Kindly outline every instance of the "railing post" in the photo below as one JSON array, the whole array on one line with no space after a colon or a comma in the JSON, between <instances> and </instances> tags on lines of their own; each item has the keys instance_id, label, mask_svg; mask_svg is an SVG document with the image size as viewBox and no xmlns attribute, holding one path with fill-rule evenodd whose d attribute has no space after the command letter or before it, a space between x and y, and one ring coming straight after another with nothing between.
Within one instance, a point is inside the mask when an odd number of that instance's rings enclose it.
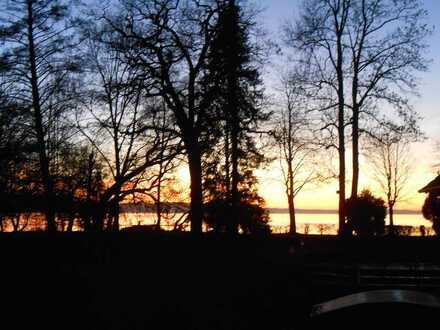
<instances>
[{"instance_id":1,"label":"railing post","mask_svg":"<svg viewBox=\"0 0 440 330\"><path fill-rule=\"evenodd\" d=\"M356 286L359 287L360 287L361 281L360 267L358 263L356 263L355 266L355 276Z\"/></svg>"}]
</instances>

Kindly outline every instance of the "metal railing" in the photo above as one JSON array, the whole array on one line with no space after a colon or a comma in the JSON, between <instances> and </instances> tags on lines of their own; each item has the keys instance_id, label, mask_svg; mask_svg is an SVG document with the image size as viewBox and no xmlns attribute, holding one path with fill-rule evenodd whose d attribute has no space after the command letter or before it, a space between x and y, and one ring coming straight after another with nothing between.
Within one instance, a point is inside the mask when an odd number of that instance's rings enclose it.
<instances>
[{"instance_id":1,"label":"metal railing","mask_svg":"<svg viewBox=\"0 0 440 330\"><path fill-rule=\"evenodd\" d=\"M388 264L363 264L345 265L337 264L322 263L318 264L313 264L306 267L312 282L324 285L338 285L362 287L390 287L413 288L440 288L440 266L432 264L420 263L410 263L402 264L398 263Z\"/></svg>"}]
</instances>

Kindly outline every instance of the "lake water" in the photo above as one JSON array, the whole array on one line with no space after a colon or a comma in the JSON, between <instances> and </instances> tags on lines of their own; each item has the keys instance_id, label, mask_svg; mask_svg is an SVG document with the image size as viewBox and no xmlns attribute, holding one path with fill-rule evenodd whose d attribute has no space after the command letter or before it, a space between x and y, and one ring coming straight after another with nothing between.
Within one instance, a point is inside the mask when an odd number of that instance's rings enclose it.
<instances>
[{"instance_id":1,"label":"lake water","mask_svg":"<svg viewBox=\"0 0 440 330\"><path fill-rule=\"evenodd\" d=\"M296 213L297 228L297 232L301 233L316 234L337 234L338 213L324 213ZM420 235L419 226L424 226L427 235L434 235L431 222L423 218L422 214L395 214L393 223L397 226L407 226L410 235ZM151 213L123 213L121 216L121 227L125 227L140 224L153 224L155 221L155 215ZM270 216L271 219L270 224L274 233L286 233L289 229L289 213L271 213ZM173 221L164 221L164 228L172 226ZM389 224L388 217L385 224Z\"/></svg>"},{"instance_id":2,"label":"lake water","mask_svg":"<svg viewBox=\"0 0 440 330\"><path fill-rule=\"evenodd\" d=\"M337 234L337 229L338 217L337 213L302 213L298 212L296 215L297 227L297 232L307 234ZM420 226L424 226L426 235L434 235L430 221L425 220L421 214L396 214L394 222L396 226L405 226L406 235L420 235ZM123 228L139 224L143 225L154 224L156 221L156 214L147 212L126 212L120 214L120 227ZM44 229L45 224L43 214L34 214L21 215L18 227L19 230L29 230ZM289 229L289 217L288 213L270 213L272 233L287 233ZM183 214L177 214L169 217L164 216L162 220L163 228L169 230L173 229L175 221ZM3 223L3 231L13 231L12 221L7 219ZM73 230L80 230L77 224ZM388 224L388 218L385 223Z\"/></svg>"},{"instance_id":3,"label":"lake water","mask_svg":"<svg viewBox=\"0 0 440 330\"><path fill-rule=\"evenodd\" d=\"M338 214L336 213L296 213L297 227L297 232L304 233L307 231L311 234L337 234ZM432 231L432 223L429 221L423 218L422 214L394 214L394 225L399 226L409 226L413 228L411 234L416 235L420 234L419 230L420 226L424 226L426 230L427 234L434 234ZM275 232L279 230L283 231L285 227L288 227L289 221L289 215L286 213L273 213L271 216L271 222ZM387 217L386 221L386 225L389 225L389 221Z\"/></svg>"}]
</instances>

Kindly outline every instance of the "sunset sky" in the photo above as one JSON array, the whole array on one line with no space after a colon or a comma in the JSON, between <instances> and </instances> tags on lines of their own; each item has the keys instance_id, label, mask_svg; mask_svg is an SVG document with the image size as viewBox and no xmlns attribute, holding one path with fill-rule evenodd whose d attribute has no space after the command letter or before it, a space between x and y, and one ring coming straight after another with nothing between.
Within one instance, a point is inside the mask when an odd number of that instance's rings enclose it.
<instances>
[{"instance_id":1,"label":"sunset sky","mask_svg":"<svg viewBox=\"0 0 440 330\"><path fill-rule=\"evenodd\" d=\"M399 203L396 209L403 209L420 210L425 196L416 191L436 176L436 170L433 165L440 160L440 151L435 152L434 147L435 141L440 139L440 133L438 129L440 125L439 97L440 75L440 33L438 25L440 21L440 0L424 0L425 6L429 13L429 24L435 26L434 32L429 41L430 45L430 52L427 56L433 60L429 72L419 74L420 79L419 90L420 97L411 99L415 109L422 115L423 119L421 126L428 138L425 142L412 146L412 152L414 159L414 169L408 186L406 200ZM276 37L279 33L280 25L289 18L296 17L301 0L258 0L265 9L262 19L270 33ZM298 196L296 206L300 208L315 209L337 209L337 181L318 187L310 187ZM287 207L284 189L280 180L281 176L275 165L265 170L258 171L260 182L260 192L266 200L269 207ZM361 164L360 188L366 188L375 189L375 184L371 177L366 171L366 166ZM351 174L346 173L349 181ZM347 156L347 163L350 164L350 160ZM351 187L348 181L347 188Z\"/></svg>"}]
</instances>

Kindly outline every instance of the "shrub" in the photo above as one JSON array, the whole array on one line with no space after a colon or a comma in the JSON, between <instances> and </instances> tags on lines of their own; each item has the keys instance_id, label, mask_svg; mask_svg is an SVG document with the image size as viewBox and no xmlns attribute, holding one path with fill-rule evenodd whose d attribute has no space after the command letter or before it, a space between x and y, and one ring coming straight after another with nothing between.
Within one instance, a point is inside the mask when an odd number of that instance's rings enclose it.
<instances>
[{"instance_id":1,"label":"shrub","mask_svg":"<svg viewBox=\"0 0 440 330\"><path fill-rule=\"evenodd\" d=\"M346 226L350 232L354 231L359 236L367 236L382 235L384 234L386 211L385 201L383 199L374 197L372 193L368 190L363 190L357 198L350 198L346 200Z\"/></svg>"},{"instance_id":2,"label":"shrub","mask_svg":"<svg viewBox=\"0 0 440 330\"><path fill-rule=\"evenodd\" d=\"M269 214L267 210L260 205L242 201L237 209L238 214L237 218L239 221L239 226L244 234L268 234L271 232L269 224ZM230 205L223 199L214 199L207 203L204 208L205 217L204 218L206 224L212 229L217 232L226 232L232 217Z\"/></svg>"},{"instance_id":3,"label":"shrub","mask_svg":"<svg viewBox=\"0 0 440 330\"><path fill-rule=\"evenodd\" d=\"M425 200L422 209L422 213L425 219L429 220L432 222L432 226L436 234L439 235L440 233L440 200L438 195L430 193Z\"/></svg>"}]
</instances>

